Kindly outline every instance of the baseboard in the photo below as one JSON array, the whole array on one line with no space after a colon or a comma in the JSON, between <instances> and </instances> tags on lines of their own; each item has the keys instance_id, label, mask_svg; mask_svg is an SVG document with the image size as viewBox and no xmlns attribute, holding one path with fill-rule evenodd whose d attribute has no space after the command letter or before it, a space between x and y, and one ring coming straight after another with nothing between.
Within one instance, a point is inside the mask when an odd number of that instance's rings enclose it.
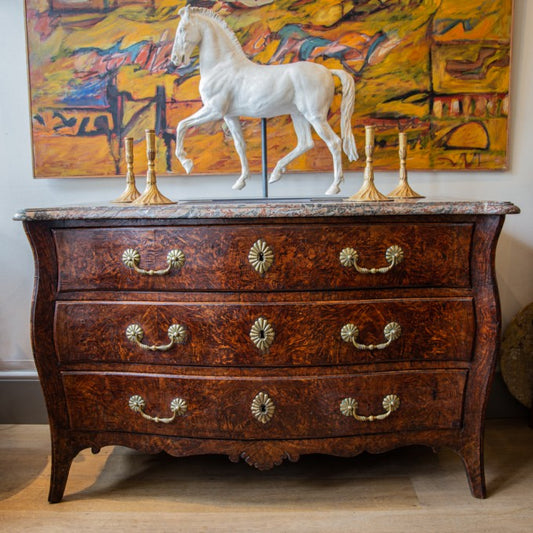
<instances>
[{"instance_id":1,"label":"baseboard","mask_svg":"<svg viewBox=\"0 0 533 533\"><path fill-rule=\"evenodd\" d=\"M12 378L3 376L0 380L0 424L43 424L48 422L47 414L42 390L37 377L30 377L20 376ZM528 418L528 410L514 399L509 393L499 373L497 372L488 402L487 413L487 418Z\"/></svg>"},{"instance_id":2,"label":"baseboard","mask_svg":"<svg viewBox=\"0 0 533 533\"><path fill-rule=\"evenodd\" d=\"M41 386L37 377L22 377L18 376L13 378L4 377L0 379L0 424L44 424L48 423L48 418Z\"/></svg>"}]
</instances>

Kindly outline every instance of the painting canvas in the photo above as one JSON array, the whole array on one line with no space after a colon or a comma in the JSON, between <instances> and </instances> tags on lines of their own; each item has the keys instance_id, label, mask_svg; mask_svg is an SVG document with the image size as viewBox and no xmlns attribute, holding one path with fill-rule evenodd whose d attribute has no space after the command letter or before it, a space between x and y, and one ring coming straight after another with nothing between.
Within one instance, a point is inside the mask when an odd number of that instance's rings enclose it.
<instances>
[{"instance_id":1,"label":"painting canvas","mask_svg":"<svg viewBox=\"0 0 533 533\"><path fill-rule=\"evenodd\" d=\"M116 176L125 174L123 138L133 136L137 173L145 168L144 129L156 128L158 148L156 166L159 175L184 173L174 155L176 123L201 107L198 90L199 76L197 57L188 67L176 69L169 60L180 8L186 4L214 9L235 32L249 59L262 64L278 64L302 60L319 62L330 68L343 68L354 76L357 97L352 124L360 152L364 144L364 125L376 125L375 165L383 169L398 169L398 130L408 133L410 170L503 169L507 167L507 135L509 104L509 77L512 0L327 0L319 2L308 0L240 0L232 2L197 0L26 0L27 34L31 103L34 173L36 177ZM190 130L184 144L199 174L238 174L241 168L229 133L221 121ZM268 159L270 167L297 144L288 116L268 120ZM293 162L287 171L331 171L331 155L318 137L314 148ZM252 172L261 171L260 120L241 118ZM330 124L339 133L339 93L330 112ZM364 163L343 161L346 170L359 170Z\"/></svg>"}]
</instances>

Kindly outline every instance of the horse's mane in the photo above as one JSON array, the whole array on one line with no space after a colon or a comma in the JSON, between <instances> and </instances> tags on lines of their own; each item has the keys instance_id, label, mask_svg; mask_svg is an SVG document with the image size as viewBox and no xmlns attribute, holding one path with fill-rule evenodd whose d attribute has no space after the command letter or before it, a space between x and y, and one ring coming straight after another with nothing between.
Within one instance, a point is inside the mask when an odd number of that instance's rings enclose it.
<instances>
[{"instance_id":1,"label":"horse's mane","mask_svg":"<svg viewBox=\"0 0 533 533\"><path fill-rule=\"evenodd\" d=\"M233 42L236 47L238 52L244 57L246 57L241 45L232 29L228 26L225 20L216 13L206 8L200 7L189 7L189 13L197 15L205 16L211 19L219 25L223 30L229 39Z\"/></svg>"}]
</instances>

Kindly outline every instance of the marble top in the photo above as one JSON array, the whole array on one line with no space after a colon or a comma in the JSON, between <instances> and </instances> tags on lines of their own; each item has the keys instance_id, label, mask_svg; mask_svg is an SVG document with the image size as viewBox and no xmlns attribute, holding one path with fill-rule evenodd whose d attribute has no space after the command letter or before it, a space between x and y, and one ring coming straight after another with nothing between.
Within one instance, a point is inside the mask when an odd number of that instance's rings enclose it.
<instances>
[{"instance_id":1,"label":"marble top","mask_svg":"<svg viewBox=\"0 0 533 533\"><path fill-rule=\"evenodd\" d=\"M520 213L520 209L510 202L486 201L466 201L436 199L398 200L387 202L352 202L341 199L321 199L283 199L223 200L187 200L168 205L139 207L126 204L71 205L71 206L23 209L14 216L14 220L27 221L52 220L101 219L188 219L205 218L209 219L224 218L234 219L247 218L352 216L421 215L502 215Z\"/></svg>"}]
</instances>

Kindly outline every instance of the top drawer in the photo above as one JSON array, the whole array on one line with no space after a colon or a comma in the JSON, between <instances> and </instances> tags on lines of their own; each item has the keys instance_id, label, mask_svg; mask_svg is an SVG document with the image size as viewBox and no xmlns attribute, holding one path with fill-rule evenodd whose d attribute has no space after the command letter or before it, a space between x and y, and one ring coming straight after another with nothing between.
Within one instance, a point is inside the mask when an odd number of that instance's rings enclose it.
<instances>
[{"instance_id":1,"label":"top drawer","mask_svg":"<svg viewBox=\"0 0 533 533\"><path fill-rule=\"evenodd\" d=\"M53 230L58 259L58 287L60 291L87 290L187 290L210 291L335 290L344 289L429 286L436 287L467 287L470 283L470 255L472 223L340 224L298 224L167 226L163 227L75 228Z\"/></svg>"}]
</instances>

